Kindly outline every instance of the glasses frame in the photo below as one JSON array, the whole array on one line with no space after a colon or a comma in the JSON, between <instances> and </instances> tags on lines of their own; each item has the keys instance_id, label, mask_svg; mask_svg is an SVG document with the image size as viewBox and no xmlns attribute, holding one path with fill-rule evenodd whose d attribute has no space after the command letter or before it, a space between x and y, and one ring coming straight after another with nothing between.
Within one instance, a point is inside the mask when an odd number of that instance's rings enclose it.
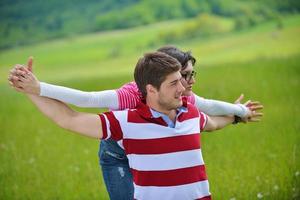
<instances>
[{"instance_id":1,"label":"glasses frame","mask_svg":"<svg viewBox=\"0 0 300 200\"><path fill-rule=\"evenodd\" d=\"M181 73L182 78L187 82L190 82L192 78L195 78L197 73L194 69L191 73L187 73L185 74Z\"/></svg>"}]
</instances>

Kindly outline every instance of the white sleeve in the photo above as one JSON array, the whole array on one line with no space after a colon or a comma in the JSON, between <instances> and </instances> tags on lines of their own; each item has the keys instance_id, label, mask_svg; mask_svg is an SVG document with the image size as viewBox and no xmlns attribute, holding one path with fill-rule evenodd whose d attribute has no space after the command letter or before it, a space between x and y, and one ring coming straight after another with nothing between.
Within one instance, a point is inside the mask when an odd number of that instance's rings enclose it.
<instances>
[{"instance_id":1,"label":"white sleeve","mask_svg":"<svg viewBox=\"0 0 300 200\"><path fill-rule=\"evenodd\" d=\"M206 99L203 98L196 95L195 96L195 106L200 110L205 113L209 115L215 116L216 115L236 115L240 117L244 117L248 112L248 108L245 105L241 104L234 104L216 100Z\"/></svg>"},{"instance_id":2,"label":"white sleeve","mask_svg":"<svg viewBox=\"0 0 300 200\"><path fill-rule=\"evenodd\" d=\"M119 105L118 96L115 90L109 90L94 92L86 92L78 90L60 86L50 84L42 82L40 82L40 96L42 96L54 99L70 104L72 104L79 107L94 108L101 108L118 109Z\"/></svg>"}]
</instances>

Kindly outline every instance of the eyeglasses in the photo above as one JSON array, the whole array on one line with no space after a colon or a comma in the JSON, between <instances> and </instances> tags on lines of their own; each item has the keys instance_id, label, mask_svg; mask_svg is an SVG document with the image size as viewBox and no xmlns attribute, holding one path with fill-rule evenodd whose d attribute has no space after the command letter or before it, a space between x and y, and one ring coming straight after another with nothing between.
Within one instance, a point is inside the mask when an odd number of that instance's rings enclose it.
<instances>
[{"instance_id":1,"label":"eyeglasses","mask_svg":"<svg viewBox=\"0 0 300 200\"><path fill-rule=\"evenodd\" d=\"M185 79L186 82L189 82L191 79L196 77L197 72L195 71L190 72L192 73L181 73L182 78Z\"/></svg>"}]
</instances>

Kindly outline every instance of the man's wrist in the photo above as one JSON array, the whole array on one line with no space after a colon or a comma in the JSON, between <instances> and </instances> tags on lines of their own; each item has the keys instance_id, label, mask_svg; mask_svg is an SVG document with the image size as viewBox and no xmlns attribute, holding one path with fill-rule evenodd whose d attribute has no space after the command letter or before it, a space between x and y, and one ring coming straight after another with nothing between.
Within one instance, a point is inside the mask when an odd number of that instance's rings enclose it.
<instances>
[{"instance_id":1,"label":"man's wrist","mask_svg":"<svg viewBox=\"0 0 300 200\"><path fill-rule=\"evenodd\" d=\"M242 118L247 116L249 112L249 108L243 104L239 104L241 103L237 104L236 105L240 107L240 111L234 115L238 115L237 116Z\"/></svg>"},{"instance_id":2,"label":"man's wrist","mask_svg":"<svg viewBox=\"0 0 300 200\"><path fill-rule=\"evenodd\" d=\"M242 122L242 118L236 115L234 115L234 122L233 120L232 124L237 124L241 122Z\"/></svg>"},{"instance_id":3,"label":"man's wrist","mask_svg":"<svg viewBox=\"0 0 300 200\"><path fill-rule=\"evenodd\" d=\"M39 81L37 83L36 91L35 89L35 94L40 96L41 90L41 85Z\"/></svg>"}]
</instances>

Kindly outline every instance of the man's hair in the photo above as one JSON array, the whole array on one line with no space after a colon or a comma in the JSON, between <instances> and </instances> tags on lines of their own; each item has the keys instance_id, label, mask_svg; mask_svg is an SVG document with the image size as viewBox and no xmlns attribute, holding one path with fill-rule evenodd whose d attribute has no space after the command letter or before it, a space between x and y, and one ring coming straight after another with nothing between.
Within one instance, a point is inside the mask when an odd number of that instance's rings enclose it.
<instances>
[{"instance_id":1,"label":"man's hair","mask_svg":"<svg viewBox=\"0 0 300 200\"><path fill-rule=\"evenodd\" d=\"M187 62L189 61L193 62L192 63L193 66L196 62L196 59L192 56L190 51L184 52L180 50L174 46L170 45L166 45L168 46L164 46L158 49L157 51L165 53L175 58L180 62L182 67L181 70L185 69L187 66Z\"/></svg>"},{"instance_id":2,"label":"man's hair","mask_svg":"<svg viewBox=\"0 0 300 200\"><path fill-rule=\"evenodd\" d=\"M134 73L134 78L137 85L144 98L146 97L147 93L146 89L146 85L150 84L154 86L157 90L159 90L162 83L166 78L168 75L181 69L181 65L178 61L178 60L162 52L153 52L151 53L146 53L143 57L139 59L136 65Z\"/></svg>"}]
</instances>

